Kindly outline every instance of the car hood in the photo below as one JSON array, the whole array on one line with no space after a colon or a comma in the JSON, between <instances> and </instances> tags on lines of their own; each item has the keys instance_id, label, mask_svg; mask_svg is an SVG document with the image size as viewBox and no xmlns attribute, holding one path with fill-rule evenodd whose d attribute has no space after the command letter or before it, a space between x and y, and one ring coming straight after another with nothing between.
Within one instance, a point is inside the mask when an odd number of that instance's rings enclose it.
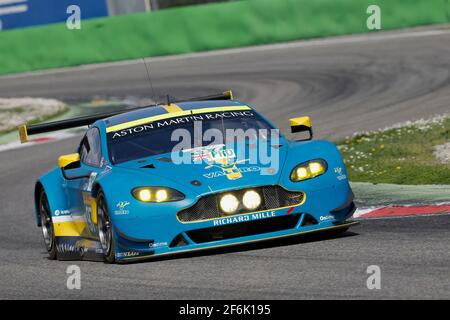
<instances>
[{"instance_id":1,"label":"car hood","mask_svg":"<svg viewBox=\"0 0 450 320\"><path fill-rule=\"evenodd\" d=\"M247 158L237 156L223 163L202 161L193 163L176 163L171 159L172 154L163 154L134 161L131 161L116 165L115 167L131 170L137 173L144 175L150 174L154 177L149 185L159 185L158 180L163 181L171 180L176 185L180 185L200 194L220 192L232 189L256 186L277 184L279 182L288 148L287 143L273 147L277 149L278 154L276 162L259 161L259 157L251 157ZM245 154L249 155L248 148Z\"/></svg>"}]
</instances>

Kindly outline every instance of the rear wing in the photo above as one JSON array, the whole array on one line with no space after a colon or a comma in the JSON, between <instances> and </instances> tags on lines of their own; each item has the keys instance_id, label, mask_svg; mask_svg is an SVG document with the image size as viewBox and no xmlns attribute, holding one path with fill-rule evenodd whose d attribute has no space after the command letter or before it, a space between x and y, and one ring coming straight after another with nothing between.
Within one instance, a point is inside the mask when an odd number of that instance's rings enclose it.
<instances>
[{"instance_id":1,"label":"rear wing","mask_svg":"<svg viewBox=\"0 0 450 320\"><path fill-rule=\"evenodd\" d=\"M99 114L78 117L70 119L51 122L27 126L26 124L21 125L18 127L19 135L21 143L27 143L29 135L37 134L78 127L89 125L99 120L120 114L157 105L148 105L150 106L139 107L116 111ZM232 91L230 90L219 94L200 97L176 101L171 101L168 103L176 103L190 101L226 100L232 100L234 99Z\"/></svg>"}]
</instances>

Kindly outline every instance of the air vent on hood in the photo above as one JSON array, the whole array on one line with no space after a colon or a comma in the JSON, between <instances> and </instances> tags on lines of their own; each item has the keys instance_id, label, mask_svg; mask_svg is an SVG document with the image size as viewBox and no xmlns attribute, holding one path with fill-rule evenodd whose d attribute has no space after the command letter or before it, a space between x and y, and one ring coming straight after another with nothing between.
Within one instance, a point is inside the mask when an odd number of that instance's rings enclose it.
<instances>
[{"instance_id":1,"label":"air vent on hood","mask_svg":"<svg viewBox=\"0 0 450 320\"><path fill-rule=\"evenodd\" d=\"M140 167L142 168L153 169L155 169L155 166L153 164L149 164L144 166Z\"/></svg>"},{"instance_id":2,"label":"air vent on hood","mask_svg":"<svg viewBox=\"0 0 450 320\"><path fill-rule=\"evenodd\" d=\"M173 161L169 158L165 157L161 157L161 158L156 159L163 162L171 162Z\"/></svg>"}]
</instances>

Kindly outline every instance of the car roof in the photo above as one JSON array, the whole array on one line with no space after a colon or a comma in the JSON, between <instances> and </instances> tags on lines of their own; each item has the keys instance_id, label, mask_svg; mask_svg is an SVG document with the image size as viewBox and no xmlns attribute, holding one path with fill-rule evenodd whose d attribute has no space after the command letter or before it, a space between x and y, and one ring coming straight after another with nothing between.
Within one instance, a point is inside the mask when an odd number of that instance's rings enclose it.
<instances>
[{"instance_id":1,"label":"car roof","mask_svg":"<svg viewBox=\"0 0 450 320\"><path fill-rule=\"evenodd\" d=\"M166 105L151 106L128 112L123 113L101 120L107 128L110 127L115 127L124 124L155 116L163 115L173 113L176 117L178 112L204 109L207 108L219 108L224 107L224 110L230 109L226 107L237 107L244 106L251 109L248 105L238 100L212 100L208 101L200 101L182 102L174 104ZM221 111L219 110L215 110L210 112Z\"/></svg>"}]
</instances>

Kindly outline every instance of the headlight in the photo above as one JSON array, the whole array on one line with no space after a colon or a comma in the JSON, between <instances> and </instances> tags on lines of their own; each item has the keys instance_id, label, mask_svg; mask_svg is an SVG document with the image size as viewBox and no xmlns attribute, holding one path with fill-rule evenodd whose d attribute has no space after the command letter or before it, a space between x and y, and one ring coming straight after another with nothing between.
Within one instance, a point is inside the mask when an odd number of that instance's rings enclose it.
<instances>
[{"instance_id":1,"label":"headlight","mask_svg":"<svg viewBox=\"0 0 450 320\"><path fill-rule=\"evenodd\" d=\"M229 214L233 213L238 209L239 203L238 199L232 194L227 194L223 196L222 196L220 200L220 206L223 211L228 214Z\"/></svg>"},{"instance_id":2,"label":"headlight","mask_svg":"<svg viewBox=\"0 0 450 320\"><path fill-rule=\"evenodd\" d=\"M244 193L243 198L242 200L245 207L250 210L254 210L258 208L261 204L261 196L257 192L253 190L249 190Z\"/></svg>"},{"instance_id":3,"label":"headlight","mask_svg":"<svg viewBox=\"0 0 450 320\"><path fill-rule=\"evenodd\" d=\"M156 202L164 202L168 200L168 194L167 190L163 189L161 189L156 191L155 196Z\"/></svg>"},{"instance_id":4,"label":"headlight","mask_svg":"<svg viewBox=\"0 0 450 320\"><path fill-rule=\"evenodd\" d=\"M151 191L148 189L142 189L137 192L137 197L139 200L147 202L151 200Z\"/></svg>"},{"instance_id":5,"label":"headlight","mask_svg":"<svg viewBox=\"0 0 450 320\"><path fill-rule=\"evenodd\" d=\"M325 160L321 159L315 159L298 165L292 172L290 177L293 182L301 181L313 178L321 175L325 173L327 169L327 164Z\"/></svg>"},{"instance_id":6,"label":"headlight","mask_svg":"<svg viewBox=\"0 0 450 320\"><path fill-rule=\"evenodd\" d=\"M132 193L135 198L140 201L145 202L166 202L179 201L185 198L184 194L174 189L169 188L165 187L141 187L133 189Z\"/></svg>"}]
</instances>

